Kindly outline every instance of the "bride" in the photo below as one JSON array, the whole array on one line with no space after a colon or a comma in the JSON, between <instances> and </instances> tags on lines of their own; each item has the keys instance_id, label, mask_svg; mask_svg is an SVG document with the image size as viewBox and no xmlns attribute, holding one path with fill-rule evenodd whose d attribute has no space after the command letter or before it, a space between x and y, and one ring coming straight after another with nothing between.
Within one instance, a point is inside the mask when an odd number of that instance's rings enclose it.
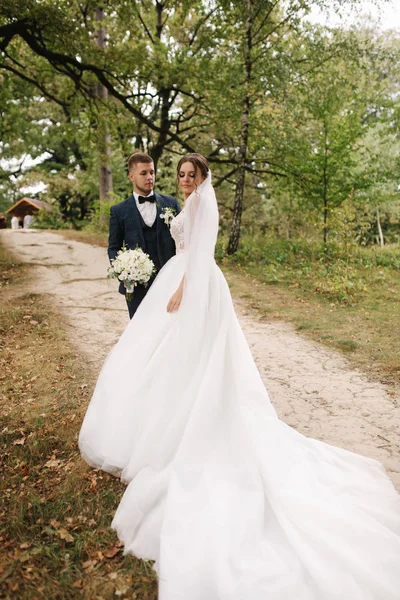
<instances>
[{"instance_id":1,"label":"bride","mask_svg":"<svg viewBox=\"0 0 400 600\"><path fill-rule=\"evenodd\" d=\"M217 204L206 159L198 154L187 154L178 164L178 180L185 197L184 209L170 224L178 253L163 267L137 312L104 363L80 433L79 444L83 458L92 466L119 475L128 485L111 525L125 545L125 552L154 562L159 579L159 600L398 600L400 596L400 498L379 462L303 436L278 419L256 367L234 311L228 285L213 258L218 229Z\"/></svg>"}]
</instances>

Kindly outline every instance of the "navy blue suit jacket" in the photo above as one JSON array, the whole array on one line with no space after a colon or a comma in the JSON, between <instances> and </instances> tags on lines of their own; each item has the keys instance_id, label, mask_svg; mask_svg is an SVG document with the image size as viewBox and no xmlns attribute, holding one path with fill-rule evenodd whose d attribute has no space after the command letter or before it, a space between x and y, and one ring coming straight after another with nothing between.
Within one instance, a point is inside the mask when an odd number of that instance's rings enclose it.
<instances>
[{"instance_id":1,"label":"navy blue suit jacket","mask_svg":"<svg viewBox=\"0 0 400 600\"><path fill-rule=\"evenodd\" d=\"M108 255L110 260L115 259L119 250L121 250L124 244L131 249L139 247L146 252L145 244L141 222L141 218L133 195L124 201L111 207L110 212L110 221L108 247ZM156 204L157 214L156 218L158 259L161 267L176 253L175 244L168 227L160 217L163 209L169 207L173 208L177 214L181 211L181 207L175 198L156 193ZM125 294L126 291L122 281L119 287L119 293Z\"/></svg>"}]
</instances>

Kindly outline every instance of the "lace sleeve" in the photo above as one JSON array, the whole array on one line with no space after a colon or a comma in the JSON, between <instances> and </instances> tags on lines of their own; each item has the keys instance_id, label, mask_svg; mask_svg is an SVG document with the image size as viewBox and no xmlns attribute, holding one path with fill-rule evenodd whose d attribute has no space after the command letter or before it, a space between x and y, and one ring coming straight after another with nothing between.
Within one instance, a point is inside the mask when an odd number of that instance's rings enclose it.
<instances>
[{"instance_id":1,"label":"lace sleeve","mask_svg":"<svg viewBox=\"0 0 400 600\"><path fill-rule=\"evenodd\" d=\"M184 218L185 210L182 210L171 222L171 226L170 231L175 243L176 249L176 253L179 254L185 250L184 237L184 224L185 220Z\"/></svg>"}]
</instances>

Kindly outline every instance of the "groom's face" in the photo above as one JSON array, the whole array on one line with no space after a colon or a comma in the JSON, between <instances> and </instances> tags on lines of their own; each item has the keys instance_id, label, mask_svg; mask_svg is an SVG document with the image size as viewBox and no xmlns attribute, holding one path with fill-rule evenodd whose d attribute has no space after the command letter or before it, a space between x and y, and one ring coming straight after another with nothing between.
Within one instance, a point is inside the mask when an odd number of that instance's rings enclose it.
<instances>
[{"instance_id":1,"label":"groom's face","mask_svg":"<svg viewBox=\"0 0 400 600\"><path fill-rule=\"evenodd\" d=\"M134 191L140 195L146 196L153 190L155 177L154 164L153 162L149 163L139 163L133 164L128 174L129 179L133 183L133 187Z\"/></svg>"}]
</instances>

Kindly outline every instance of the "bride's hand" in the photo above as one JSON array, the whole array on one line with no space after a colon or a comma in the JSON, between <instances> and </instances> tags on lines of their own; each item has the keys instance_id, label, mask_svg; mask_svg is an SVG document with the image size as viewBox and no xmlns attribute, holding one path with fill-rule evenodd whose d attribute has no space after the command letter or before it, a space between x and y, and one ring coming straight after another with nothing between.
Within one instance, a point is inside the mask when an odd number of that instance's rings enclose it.
<instances>
[{"instance_id":1,"label":"bride's hand","mask_svg":"<svg viewBox=\"0 0 400 600\"><path fill-rule=\"evenodd\" d=\"M174 312L178 310L180 306L183 294L183 287L184 286L180 285L176 292L173 294L168 303L167 308L167 312Z\"/></svg>"}]
</instances>

